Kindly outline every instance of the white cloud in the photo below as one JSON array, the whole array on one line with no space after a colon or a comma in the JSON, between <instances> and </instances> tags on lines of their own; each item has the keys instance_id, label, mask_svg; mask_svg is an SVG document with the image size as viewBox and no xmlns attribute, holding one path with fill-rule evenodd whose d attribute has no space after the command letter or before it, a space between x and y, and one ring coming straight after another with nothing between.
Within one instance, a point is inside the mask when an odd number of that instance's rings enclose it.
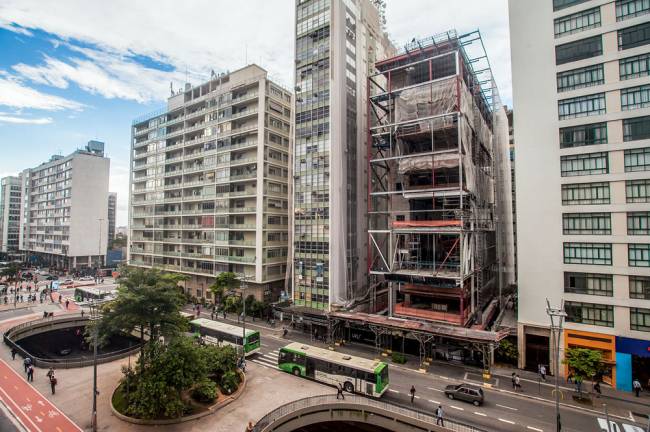
<instances>
[{"instance_id":1,"label":"white cloud","mask_svg":"<svg viewBox=\"0 0 650 432\"><path fill-rule=\"evenodd\" d=\"M85 106L83 104L67 99L53 95L43 93L35 89L25 86L16 79L4 74L5 78L0 78L0 105L21 109L27 108L56 111L65 109L80 110Z\"/></svg>"},{"instance_id":2,"label":"white cloud","mask_svg":"<svg viewBox=\"0 0 650 432\"><path fill-rule=\"evenodd\" d=\"M111 66L103 75L88 65L66 60L67 68L60 64L45 66L58 72L69 70L75 74L65 81L80 82L100 94L106 93L135 100L147 100L149 88L142 90L129 86L111 90L111 86L122 78L141 77L137 82L144 83L146 77L154 72L137 67L130 57L134 55L144 56L171 66L177 72L173 77L177 85L184 81L186 69L194 83L208 77L212 68L217 71L232 70L254 62L259 64L288 84L293 80L293 0L231 2L226 0L198 0L192 2L192 7L185 7L172 0L157 1L155 5L127 0L116 0L109 2L95 2L91 8L82 0L61 0L51 4L36 0L3 0L0 6L0 14L4 19L29 29L41 29L69 42L82 41L97 48L91 55L108 57L92 58L92 62L105 61ZM156 98L163 99L168 95L169 73L163 73L153 78L164 84L164 90L156 93ZM61 75L51 80L60 85ZM39 75L37 71L29 70L32 74ZM105 62L98 67L104 70Z\"/></svg>"},{"instance_id":3,"label":"white cloud","mask_svg":"<svg viewBox=\"0 0 650 432\"><path fill-rule=\"evenodd\" d=\"M24 28L18 26L1 18L0 19L0 28L3 29L19 34L21 34L27 36L33 36L32 32Z\"/></svg>"},{"instance_id":4,"label":"white cloud","mask_svg":"<svg viewBox=\"0 0 650 432\"><path fill-rule=\"evenodd\" d=\"M51 117L31 118L17 116L7 115L0 113L0 123L25 124L37 124L35 125L49 124L53 122L53 120Z\"/></svg>"},{"instance_id":5,"label":"white cloud","mask_svg":"<svg viewBox=\"0 0 650 432\"><path fill-rule=\"evenodd\" d=\"M423 38L455 28L460 35L479 29L482 35L487 53L498 88L503 103L511 104L512 96L508 15L507 0L468 0L458 1L436 0L388 0L387 5L387 27L392 39L399 47L413 38Z\"/></svg>"}]
</instances>

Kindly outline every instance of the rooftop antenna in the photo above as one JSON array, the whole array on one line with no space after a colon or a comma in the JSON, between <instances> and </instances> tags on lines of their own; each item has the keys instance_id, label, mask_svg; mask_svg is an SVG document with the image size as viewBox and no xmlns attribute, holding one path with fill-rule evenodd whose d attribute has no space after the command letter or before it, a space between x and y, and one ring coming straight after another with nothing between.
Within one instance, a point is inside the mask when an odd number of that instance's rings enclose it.
<instances>
[{"instance_id":1,"label":"rooftop antenna","mask_svg":"<svg viewBox=\"0 0 650 432\"><path fill-rule=\"evenodd\" d=\"M171 80L170 83L170 92L172 97L174 94L173 86L173 82Z\"/></svg>"},{"instance_id":2,"label":"rooftop antenna","mask_svg":"<svg viewBox=\"0 0 650 432\"><path fill-rule=\"evenodd\" d=\"M248 65L247 56L247 42L245 45L245 64L244 66Z\"/></svg>"}]
</instances>

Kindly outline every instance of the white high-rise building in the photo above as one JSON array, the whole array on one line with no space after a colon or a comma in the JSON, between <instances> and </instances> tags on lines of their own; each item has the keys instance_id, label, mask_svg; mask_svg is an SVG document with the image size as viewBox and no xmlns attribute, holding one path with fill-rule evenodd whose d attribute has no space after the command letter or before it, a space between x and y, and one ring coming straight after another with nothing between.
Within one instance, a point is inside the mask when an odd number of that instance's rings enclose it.
<instances>
[{"instance_id":1,"label":"white high-rise building","mask_svg":"<svg viewBox=\"0 0 650 432\"><path fill-rule=\"evenodd\" d=\"M19 176L8 176L0 179L0 252L7 253L14 253L18 251L19 242L20 220L21 194L21 180Z\"/></svg>"},{"instance_id":2,"label":"white high-rise building","mask_svg":"<svg viewBox=\"0 0 650 432\"><path fill-rule=\"evenodd\" d=\"M75 269L100 267L104 264L107 245L108 188L110 160L104 156L104 143L97 141L89 141L87 146L66 156L55 155L48 161L34 168L24 170L21 175L22 181L22 203L20 215L21 220L19 242L19 248L26 253L28 260L34 263L58 268Z\"/></svg>"},{"instance_id":3,"label":"white high-rise building","mask_svg":"<svg viewBox=\"0 0 650 432\"><path fill-rule=\"evenodd\" d=\"M518 336L521 366L536 370L539 364L553 364L554 351L550 344L549 318L546 313L546 298L554 308L563 304L567 315L560 346L560 358L568 348L583 347L601 351L606 367L604 380L621 389L630 389L633 377L647 383L650 373L650 2L642 0L509 0L517 167L516 173L519 312Z\"/></svg>"}]
</instances>

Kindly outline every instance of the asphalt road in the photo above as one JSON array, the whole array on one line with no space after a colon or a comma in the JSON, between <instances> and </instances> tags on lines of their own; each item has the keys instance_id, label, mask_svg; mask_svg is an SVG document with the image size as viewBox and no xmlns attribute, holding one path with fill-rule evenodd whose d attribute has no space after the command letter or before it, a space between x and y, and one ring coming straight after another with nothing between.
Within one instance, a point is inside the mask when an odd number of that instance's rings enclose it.
<instances>
[{"instance_id":1,"label":"asphalt road","mask_svg":"<svg viewBox=\"0 0 650 432\"><path fill-rule=\"evenodd\" d=\"M441 404L448 418L475 426L488 431L519 431L548 432L555 431L555 405L549 402L484 388L486 402L480 408L461 401L447 399L444 394L445 385L459 383L440 375L422 373L390 364L390 388L381 399L397 404L412 407L433 414L436 407ZM562 430L566 432L599 432L608 430L601 428L601 424L605 425L605 415L598 412L582 409L561 407ZM262 347L261 352L250 357L248 361L249 366L266 368L272 370L277 370L277 353L279 348L291 342L291 332L285 340L262 329ZM621 432L645 432L646 423L637 423L633 420L613 419ZM412 385L416 386L416 399L411 406L409 391ZM332 387L324 385L324 389L335 391ZM302 378L295 377L298 386ZM612 432L618 432L612 424Z\"/></svg>"}]
</instances>

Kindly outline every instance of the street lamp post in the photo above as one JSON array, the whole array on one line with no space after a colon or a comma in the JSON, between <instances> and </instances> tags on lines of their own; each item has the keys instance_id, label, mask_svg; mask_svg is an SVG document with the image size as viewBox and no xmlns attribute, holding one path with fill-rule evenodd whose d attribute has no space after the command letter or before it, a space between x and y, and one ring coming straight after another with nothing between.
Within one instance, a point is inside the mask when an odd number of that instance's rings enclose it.
<instances>
[{"instance_id":1,"label":"street lamp post","mask_svg":"<svg viewBox=\"0 0 650 432\"><path fill-rule=\"evenodd\" d=\"M555 351L554 355L555 359L554 364L555 362L555 396L556 418L556 432L561 432L561 423L560 408L559 404L560 400L559 387L559 351L561 331L562 331L563 320L566 316L563 306L563 301L559 310L551 308L548 298L546 299L547 305L546 312L550 319L551 323L552 344ZM557 323L555 322L557 317Z\"/></svg>"},{"instance_id":2,"label":"street lamp post","mask_svg":"<svg viewBox=\"0 0 650 432\"><path fill-rule=\"evenodd\" d=\"M95 282L97 285L97 279L101 265L101 252L102 226L103 218L98 218L99 228L99 235L98 250L97 271L95 275Z\"/></svg>"},{"instance_id":3,"label":"street lamp post","mask_svg":"<svg viewBox=\"0 0 650 432\"><path fill-rule=\"evenodd\" d=\"M240 278L240 286L242 302L243 306L242 327L243 331L242 340L242 347L241 364L243 367L245 360L245 352L246 330L245 322L246 316L246 300L244 294L244 292L247 287L247 277L244 273Z\"/></svg>"},{"instance_id":4,"label":"street lamp post","mask_svg":"<svg viewBox=\"0 0 650 432\"><path fill-rule=\"evenodd\" d=\"M89 308L90 306L90 320L94 322L93 337L93 402L91 422L92 431L97 432L97 397L98 393L97 386L97 353L98 331L97 322L99 318L97 306L92 299Z\"/></svg>"}]
</instances>

